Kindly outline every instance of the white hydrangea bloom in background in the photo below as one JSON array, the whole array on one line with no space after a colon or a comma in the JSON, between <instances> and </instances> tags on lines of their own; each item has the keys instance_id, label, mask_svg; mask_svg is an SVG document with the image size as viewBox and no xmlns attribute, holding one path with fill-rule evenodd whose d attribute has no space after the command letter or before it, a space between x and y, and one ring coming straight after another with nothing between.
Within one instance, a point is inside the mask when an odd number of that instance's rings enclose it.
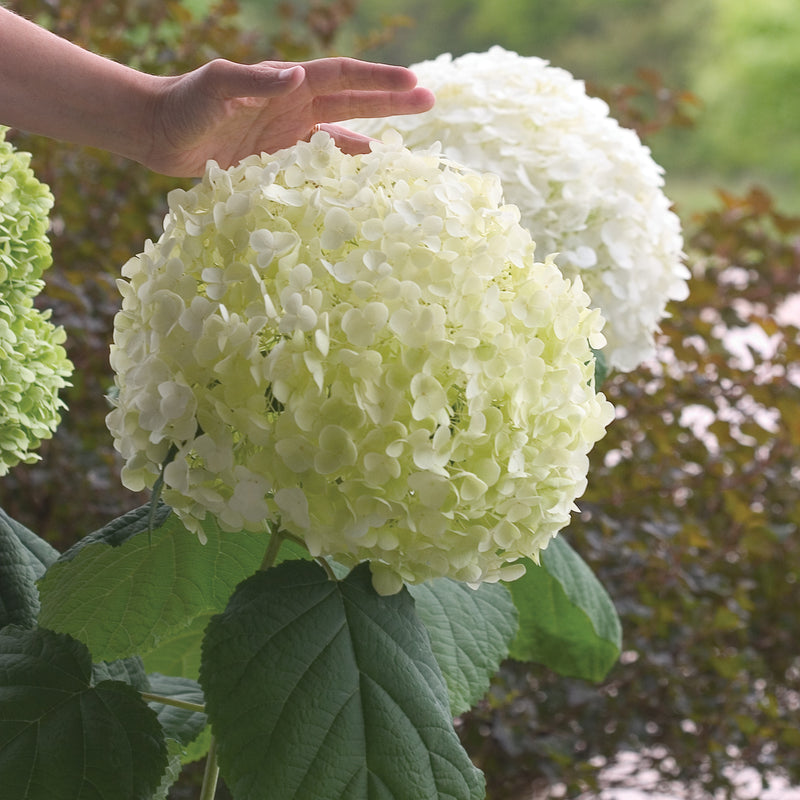
<instances>
[{"instance_id":1,"label":"white hydrangea bloom in background","mask_svg":"<svg viewBox=\"0 0 800 800\"><path fill-rule=\"evenodd\" d=\"M577 281L567 281L552 263L534 263L532 243L513 206L501 206L499 181L450 164L434 153L410 153L397 137L364 156L345 156L324 132L273 156L251 157L227 171L210 164L204 180L190 191L171 192L163 236L124 266L111 358L120 394L107 422L125 462L122 480L135 491L153 485L165 461L163 497L192 530L209 513L228 531L264 529L269 520L304 540L312 555L331 555L348 565L369 559L376 588L385 593L441 575L472 583L517 577L525 570L513 561L536 554L565 524L586 482L589 452L613 416L613 408L594 386L591 346L600 347L602 320Z\"/></svg>"},{"instance_id":2,"label":"white hydrangea bloom in background","mask_svg":"<svg viewBox=\"0 0 800 800\"><path fill-rule=\"evenodd\" d=\"M556 262L568 278L580 275L594 307L600 308L606 320L606 358L611 367L628 372L654 353L654 336L669 300L686 299L688 271L683 262L680 224L664 194L662 170L634 132L617 124L604 101L587 96L583 82L545 61L494 47L487 52L468 54L455 59L447 55L412 66L421 84L436 93L436 105L425 114L373 120L351 120L347 126L379 138L388 128L400 131L408 148L428 147L439 141L445 155L474 169L496 173L501 179L506 202L519 206L522 222L535 240L538 253L558 253Z\"/></svg>"}]
</instances>

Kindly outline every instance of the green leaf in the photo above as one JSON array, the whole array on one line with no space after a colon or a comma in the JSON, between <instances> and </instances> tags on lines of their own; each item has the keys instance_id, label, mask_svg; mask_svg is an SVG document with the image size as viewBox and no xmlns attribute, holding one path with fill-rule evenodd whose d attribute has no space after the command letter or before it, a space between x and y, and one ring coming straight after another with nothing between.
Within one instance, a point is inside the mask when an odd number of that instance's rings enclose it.
<instances>
[{"instance_id":1,"label":"green leaf","mask_svg":"<svg viewBox=\"0 0 800 800\"><path fill-rule=\"evenodd\" d=\"M11 624L27 627L35 627L39 606L39 598L35 583L37 576L37 572L30 553L22 544L17 534L16 523L0 509L0 628Z\"/></svg>"},{"instance_id":2,"label":"green leaf","mask_svg":"<svg viewBox=\"0 0 800 800\"><path fill-rule=\"evenodd\" d=\"M553 539L541 554L541 567L527 560L527 573L521 578L507 584L519 613L519 631L511 646L510 655L517 660L541 663L559 674L598 682L603 680L618 658L621 650L621 627L618 615L608 594L587 565L561 536Z\"/></svg>"},{"instance_id":3,"label":"green leaf","mask_svg":"<svg viewBox=\"0 0 800 800\"><path fill-rule=\"evenodd\" d=\"M111 680L122 681L129 684L139 691L150 691L150 685L149 680L140 657L134 656L128 658L110 662L105 661L92 665L92 683L97 684L105 680Z\"/></svg>"},{"instance_id":4,"label":"green leaf","mask_svg":"<svg viewBox=\"0 0 800 800\"><path fill-rule=\"evenodd\" d=\"M595 388L599 391L610 372L605 354L603 350L593 350L593 354L595 359Z\"/></svg>"},{"instance_id":5,"label":"green leaf","mask_svg":"<svg viewBox=\"0 0 800 800\"><path fill-rule=\"evenodd\" d=\"M14 533L22 546L28 552L29 563L34 571L37 579L41 577L49 566L59 558L60 554L54 547L20 523L7 515L4 511L0 508L0 526L7 524Z\"/></svg>"},{"instance_id":6,"label":"green leaf","mask_svg":"<svg viewBox=\"0 0 800 800\"><path fill-rule=\"evenodd\" d=\"M162 776L160 784L152 796L151 800L168 800L170 789L179 779L182 767L182 747L176 740L167 740L168 756L168 765L166 770Z\"/></svg>"},{"instance_id":7,"label":"green leaf","mask_svg":"<svg viewBox=\"0 0 800 800\"><path fill-rule=\"evenodd\" d=\"M178 676L196 680L199 676L202 640L206 626L218 608L198 615L185 627L164 637L150 650L142 656L147 672Z\"/></svg>"},{"instance_id":8,"label":"green leaf","mask_svg":"<svg viewBox=\"0 0 800 800\"><path fill-rule=\"evenodd\" d=\"M91 656L84 645L68 636L41 629L25 630L13 626L0 631L0 780L3 796L17 800L150 800L167 766L167 749L156 715L142 700L138 692L126 683L108 680L92 686Z\"/></svg>"},{"instance_id":9,"label":"green leaf","mask_svg":"<svg viewBox=\"0 0 800 800\"><path fill-rule=\"evenodd\" d=\"M439 578L408 588L415 601L417 613L430 634L432 649L447 684L452 712L455 716L466 711L484 696L501 662L509 654L509 646L517 632L517 612L508 589L502 584L482 584L475 590L462 583L445 578Z\"/></svg>"},{"instance_id":10,"label":"green leaf","mask_svg":"<svg viewBox=\"0 0 800 800\"><path fill-rule=\"evenodd\" d=\"M210 748L212 737L211 727L209 723L198 736L198 737L183 749L181 757L182 764L187 764L201 759L207 756Z\"/></svg>"},{"instance_id":11,"label":"green leaf","mask_svg":"<svg viewBox=\"0 0 800 800\"><path fill-rule=\"evenodd\" d=\"M173 515L151 533L147 529L146 518L127 515L109 527L109 536L94 536L93 541L74 552L68 551L64 558L50 568L39 585L42 606L38 621L42 626L70 634L87 645L96 659L113 660L138 653L144 657L157 648L165 648L173 637L183 638L182 647L190 652L187 658L197 663L202 631L192 627L195 637L187 642L185 634L195 620L223 610L234 587L258 568L269 540L267 533L224 533L210 520L203 526L208 541L204 545ZM105 543L110 539L118 543L114 546Z\"/></svg>"},{"instance_id":12,"label":"green leaf","mask_svg":"<svg viewBox=\"0 0 800 800\"><path fill-rule=\"evenodd\" d=\"M372 587L368 564L359 565L343 582L331 581L316 563L295 561L258 573L239 586L225 612L213 619L207 629L201 673L209 717L217 739L221 771L237 800L261 800L268 785L271 800L417 800L427 798L478 800L484 791L482 774L471 764L452 727L446 687L430 647L429 637L407 592L381 598Z\"/></svg>"},{"instance_id":13,"label":"green leaf","mask_svg":"<svg viewBox=\"0 0 800 800\"><path fill-rule=\"evenodd\" d=\"M149 705L156 713L166 736L179 742L183 747L195 740L207 725L207 717L205 713L180 708L167 704L150 701ZM151 673L149 677L150 692L173 699L201 705L205 702L202 690L197 682L184 678Z\"/></svg>"},{"instance_id":14,"label":"green leaf","mask_svg":"<svg viewBox=\"0 0 800 800\"><path fill-rule=\"evenodd\" d=\"M173 635L164 638L151 650L144 655L144 661L148 672L160 672L166 675L179 675L196 681L200 673L200 645L203 639L203 634L212 616L223 609L216 607L194 618L191 623ZM290 539L283 539L276 563L292 559L312 559L306 549ZM195 749L190 748L190 754Z\"/></svg>"},{"instance_id":15,"label":"green leaf","mask_svg":"<svg viewBox=\"0 0 800 800\"><path fill-rule=\"evenodd\" d=\"M102 528L87 535L78 541L61 556L62 561L72 560L81 550L90 545L101 543L114 547L121 546L131 538L151 529L151 512L153 530L162 526L171 515L172 511L170 507L162 503L157 505L153 511L149 503L130 511L110 522Z\"/></svg>"}]
</instances>

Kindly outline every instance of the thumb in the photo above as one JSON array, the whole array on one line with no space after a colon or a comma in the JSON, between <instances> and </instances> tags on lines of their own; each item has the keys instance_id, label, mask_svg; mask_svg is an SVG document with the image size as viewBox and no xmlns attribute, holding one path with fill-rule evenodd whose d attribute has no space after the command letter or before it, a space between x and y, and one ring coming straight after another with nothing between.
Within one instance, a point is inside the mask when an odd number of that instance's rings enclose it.
<instances>
[{"instance_id":1,"label":"thumb","mask_svg":"<svg viewBox=\"0 0 800 800\"><path fill-rule=\"evenodd\" d=\"M256 65L251 67L253 71L251 84L247 91L250 96L266 97L273 96L279 96L291 93L301 85L305 79L305 69L300 65L284 68L277 68L269 66Z\"/></svg>"},{"instance_id":2,"label":"thumb","mask_svg":"<svg viewBox=\"0 0 800 800\"><path fill-rule=\"evenodd\" d=\"M293 91L301 85L305 79L305 69L300 65L283 68L272 66L267 63L248 65L240 64L218 58L199 70L206 86L216 96L227 98L246 97L265 97L285 95Z\"/></svg>"},{"instance_id":3,"label":"thumb","mask_svg":"<svg viewBox=\"0 0 800 800\"><path fill-rule=\"evenodd\" d=\"M278 70L275 79L279 84L286 87L287 91L291 91L298 87L305 79L305 70L300 64L295 66Z\"/></svg>"}]
</instances>

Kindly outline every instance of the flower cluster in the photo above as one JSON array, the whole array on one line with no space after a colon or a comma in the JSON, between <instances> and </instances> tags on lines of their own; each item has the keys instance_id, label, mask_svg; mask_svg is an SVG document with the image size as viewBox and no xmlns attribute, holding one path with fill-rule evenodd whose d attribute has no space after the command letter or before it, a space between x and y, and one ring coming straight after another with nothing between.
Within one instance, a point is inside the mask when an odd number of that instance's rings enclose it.
<instances>
[{"instance_id":1,"label":"flower cluster","mask_svg":"<svg viewBox=\"0 0 800 800\"><path fill-rule=\"evenodd\" d=\"M662 171L633 131L620 127L603 101L586 95L584 84L565 71L543 61L495 47L484 53L472 53L454 59L447 55L412 66L421 84L433 90L437 99L433 109L421 115L371 120L352 120L348 126L377 137L390 127L402 133L406 146L427 148L438 141L447 156L475 169L494 173L501 178L506 202L519 206L522 222L534 239L540 253L558 253L557 263L567 277L580 276L592 302L606 318L607 360L610 366L628 372L654 353L654 334L669 302L686 298L688 271L683 263L681 226L662 190Z\"/></svg>"},{"instance_id":2,"label":"flower cluster","mask_svg":"<svg viewBox=\"0 0 800 800\"><path fill-rule=\"evenodd\" d=\"M50 246L47 238L48 216L54 200L48 188L36 179L29 165L30 154L17 151L4 137L5 129L0 127L0 477L19 462L30 463L38 458L32 451L45 439L50 437L60 421L60 409L65 406L58 396L59 390L66 386L72 367L63 348L65 333L49 321L50 312L34 309L34 299L44 286L41 274L52 263Z\"/></svg>"},{"instance_id":3,"label":"flower cluster","mask_svg":"<svg viewBox=\"0 0 800 800\"><path fill-rule=\"evenodd\" d=\"M199 521L210 512L225 530L259 530L270 520L303 540L313 555L330 555L347 564L370 560L376 589L384 593L440 575L475 583L519 576L525 569L511 561L536 554L566 523L587 479L588 453L614 415L612 407L594 388L592 347L602 346L601 319L578 282L567 281L552 263L534 263L532 243L513 206L502 206L499 181L447 162L435 153L410 153L395 136L362 156L345 156L324 132L273 156L254 156L225 171L210 163L203 181L189 191L172 191L163 235L125 265L111 357L119 392L107 424L125 461L122 480L135 491L153 484L163 467L163 496L190 528L200 533Z\"/></svg>"}]
</instances>

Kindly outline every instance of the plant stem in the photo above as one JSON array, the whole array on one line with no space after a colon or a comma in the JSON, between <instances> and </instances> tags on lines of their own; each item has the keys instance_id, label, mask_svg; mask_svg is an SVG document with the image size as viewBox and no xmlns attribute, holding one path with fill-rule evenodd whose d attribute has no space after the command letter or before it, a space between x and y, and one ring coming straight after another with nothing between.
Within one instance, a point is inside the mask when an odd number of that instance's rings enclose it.
<instances>
[{"instance_id":1,"label":"plant stem","mask_svg":"<svg viewBox=\"0 0 800 800\"><path fill-rule=\"evenodd\" d=\"M268 569L274 565L277 556L284 538L283 532L276 528L272 528L269 544L259 569L262 571Z\"/></svg>"},{"instance_id":2,"label":"plant stem","mask_svg":"<svg viewBox=\"0 0 800 800\"><path fill-rule=\"evenodd\" d=\"M216 749L216 738L212 735L206 761L202 787L201 789L200 800L213 800L216 790L219 774L219 766L217 760Z\"/></svg>"},{"instance_id":3,"label":"plant stem","mask_svg":"<svg viewBox=\"0 0 800 800\"><path fill-rule=\"evenodd\" d=\"M338 579L335 573L327 560L323 557L318 557L314 560L324 569L330 580L336 582Z\"/></svg>"},{"instance_id":4,"label":"plant stem","mask_svg":"<svg viewBox=\"0 0 800 800\"><path fill-rule=\"evenodd\" d=\"M281 534L282 539L291 541L297 544L302 548L307 549L304 541L302 538L292 534L282 529Z\"/></svg>"},{"instance_id":5,"label":"plant stem","mask_svg":"<svg viewBox=\"0 0 800 800\"><path fill-rule=\"evenodd\" d=\"M219 773L219 768L216 755L216 738L212 735L206 761L204 776L201 791L200 800L214 800ZM205 713L205 705L181 700L148 692L139 692L143 699L148 702L155 702L190 711Z\"/></svg>"},{"instance_id":6,"label":"plant stem","mask_svg":"<svg viewBox=\"0 0 800 800\"><path fill-rule=\"evenodd\" d=\"M143 699L148 702L154 702L194 712L205 713L205 705L199 704L147 692L139 692Z\"/></svg>"}]
</instances>

